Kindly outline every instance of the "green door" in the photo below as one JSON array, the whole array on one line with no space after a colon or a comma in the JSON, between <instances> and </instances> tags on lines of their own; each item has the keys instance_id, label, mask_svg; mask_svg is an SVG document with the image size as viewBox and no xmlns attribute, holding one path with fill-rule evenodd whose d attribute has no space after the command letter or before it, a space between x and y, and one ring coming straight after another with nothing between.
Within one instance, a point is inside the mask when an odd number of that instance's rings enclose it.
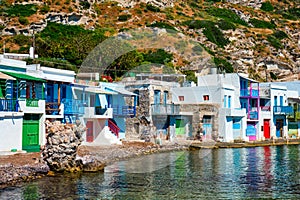
<instances>
[{"instance_id":1,"label":"green door","mask_svg":"<svg viewBox=\"0 0 300 200\"><path fill-rule=\"evenodd\" d=\"M184 120L182 119L176 119L176 135L184 135L185 133L185 127Z\"/></svg>"},{"instance_id":2,"label":"green door","mask_svg":"<svg viewBox=\"0 0 300 200\"><path fill-rule=\"evenodd\" d=\"M40 116L38 115L30 114L26 114L25 113L23 122L22 141L22 149L27 151L28 152L38 152L40 151L39 138L39 120Z\"/></svg>"}]
</instances>

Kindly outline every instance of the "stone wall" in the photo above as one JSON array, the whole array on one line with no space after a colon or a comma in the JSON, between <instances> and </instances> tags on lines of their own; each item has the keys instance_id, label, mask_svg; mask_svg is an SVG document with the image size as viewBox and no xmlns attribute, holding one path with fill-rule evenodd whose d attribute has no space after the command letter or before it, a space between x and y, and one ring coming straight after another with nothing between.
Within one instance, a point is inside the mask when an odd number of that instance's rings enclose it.
<instances>
[{"instance_id":1,"label":"stone wall","mask_svg":"<svg viewBox=\"0 0 300 200\"><path fill-rule=\"evenodd\" d=\"M213 120L212 125L212 135L213 139L217 139L218 135L219 128L218 121L218 115L219 105L210 103L211 104L206 103L203 103L199 104L181 104L180 107L180 112L193 113L192 121L191 123L193 132L192 132L194 137L201 132L201 131L203 127L203 116L211 116Z\"/></svg>"}]
</instances>

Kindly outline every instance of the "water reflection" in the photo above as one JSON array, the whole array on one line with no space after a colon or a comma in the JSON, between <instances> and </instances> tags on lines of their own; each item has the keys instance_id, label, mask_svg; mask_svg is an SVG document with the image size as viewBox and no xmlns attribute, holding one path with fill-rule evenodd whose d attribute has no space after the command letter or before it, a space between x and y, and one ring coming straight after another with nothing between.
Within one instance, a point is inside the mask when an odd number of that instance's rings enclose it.
<instances>
[{"instance_id":1,"label":"water reflection","mask_svg":"<svg viewBox=\"0 0 300 200\"><path fill-rule=\"evenodd\" d=\"M183 152L176 152L149 156L138 159L133 159L126 161L118 162L106 168L104 173L93 173L71 174L61 175L53 177L47 177L30 183L26 183L13 187L0 190L0 199L144 199L235 199L233 198L243 199L264 198L299 199L300 195L300 177L299 156L300 146L296 145L292 146L265 147L255 148L231 149L214 149L202 156L201 151Z\"/></svg>"}]
</instances>

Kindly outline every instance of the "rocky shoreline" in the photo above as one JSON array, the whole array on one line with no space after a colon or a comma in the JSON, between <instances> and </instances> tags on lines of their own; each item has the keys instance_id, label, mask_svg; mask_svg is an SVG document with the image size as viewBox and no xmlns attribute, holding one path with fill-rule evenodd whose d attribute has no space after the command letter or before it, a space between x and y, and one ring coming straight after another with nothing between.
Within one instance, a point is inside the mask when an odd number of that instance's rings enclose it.
<instances>
[{"instance_id":1,"label":"rocky shoreline","mask_svg":"<svg viewBox=\"0 0 300 200\"><path fill-rule=\"evenodd\" d=\"M140 156L155 153L167 152L172 151L189 150L189 143L175 144L168 143L160 146L149 142L123 142L123 145L99 146L85 146L83 145L79 146L77 153L76 161L82 163L82 172L93 172L102 171L106 165L117 161ZM42 153L19 153L14 155L0 156L0 188L3 188L14 185L20 182L30 181L47 175L51 175L55 174L42 158ZM68 170L68 172L72 172L72 170ZM78 169L73 171L79 171Z\"/></svg>"},{"instance_id":2,"label":"rocky shoreline","mask_svg":"<svg viewBox=\"0 0 300 200\"><path fill-rule=\"evenodd\" d=\"M263 146L286 145L300 145L300 139L286 140L282 140L258 142L234 143L209 143L194 141L187 141L183 140L175 143L171 143L164 140L163 145L157 145L153 143L140 141L130 142L123 141L123 145L99 146L90 146L80 145L77 150L76 160L81 162L83 167L81 171L86 172L93 172L102 171L105 166L117 161L128 159L150 154L174 151L191 150L205 148L233 148L256 147ZM20 153L14 155L4 156L0 156L0 188L3 188L14 185L20 182L28 181L48 175L53 175L54 173L42 158L42 153Z\"/></svg>"}]
</instances>

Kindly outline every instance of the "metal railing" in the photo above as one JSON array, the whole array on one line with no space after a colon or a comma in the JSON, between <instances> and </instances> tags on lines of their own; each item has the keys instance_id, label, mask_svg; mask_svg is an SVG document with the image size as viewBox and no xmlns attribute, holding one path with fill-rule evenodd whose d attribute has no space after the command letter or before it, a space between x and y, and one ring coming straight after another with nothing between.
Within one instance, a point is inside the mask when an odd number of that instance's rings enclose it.
<instances>
[{"instance_id":1,"label":"metal railing","mask_svg":"<svg viewBox=\"0 0 300 200\"><path fill-rule=\"evenodd\" d=\"M134 106L113 106L113 114L114 116L125 117L131 117L135 116L136 112L136 107Z\"/></svg>"},{"instance_id":2,"label":"metal railing","mask_svg":"<svg viewBox=\"0 0 300 200\"><path fill-rule=\"evenodd\" d=\"M69 115L80 115L84 114L84 102L80 100L67 99L63 99L62 102L64 105L64 114Z\"/></svg>"},{"instance_id":3,"label":"metal railing","mask_svg":"<svg viewBox=\"0 0 300 200\"><path fill-rule=\"evenodd\" d=\"M283 114L281 115L293 114L294 111L292 106L274 106L273 109L274 114Z\"/></svg>"},{"instance_id":4,"label":"metal railing","mask_svg":"<svg viewBox=\"0 0 300 200\"><path fill-rule=\"evenodd\" d=\"M0 111L7 112L17 111L17 101L12 99L0 99Z\"/></svg>"},{"instance_id":5,"label":"metal railing","mask_svg":"<svg viewBox=\"0 0 300 200\"><path fill-rule=\"evenodd\" d=\"M170 104L152 104L151 107L151 111L153 115L174 115L179 114L180 110L180 105Z\"/></svg>"},{"instance_id":6,"label":"metal railing","mask_svg":"<svg viewBox=\"0 0 300 200\"><path fill-rule=\"evenodd\" d=\"M119 137L119 133L120 129L110 118L108 121L108 126L110 130L113 134L117 136L118 139Z\"/></svg>"},{"instance_id":7,"label":"metal railing","mask_svg":"<svg viewBox=\"0 0 300 200\"><path fill-rule=\"evenodd\" d=\"M57 102L46 102L45 108L46 114L51 115L59 115L60 111L60 104Z\"/></svg>"}]
</instances>

